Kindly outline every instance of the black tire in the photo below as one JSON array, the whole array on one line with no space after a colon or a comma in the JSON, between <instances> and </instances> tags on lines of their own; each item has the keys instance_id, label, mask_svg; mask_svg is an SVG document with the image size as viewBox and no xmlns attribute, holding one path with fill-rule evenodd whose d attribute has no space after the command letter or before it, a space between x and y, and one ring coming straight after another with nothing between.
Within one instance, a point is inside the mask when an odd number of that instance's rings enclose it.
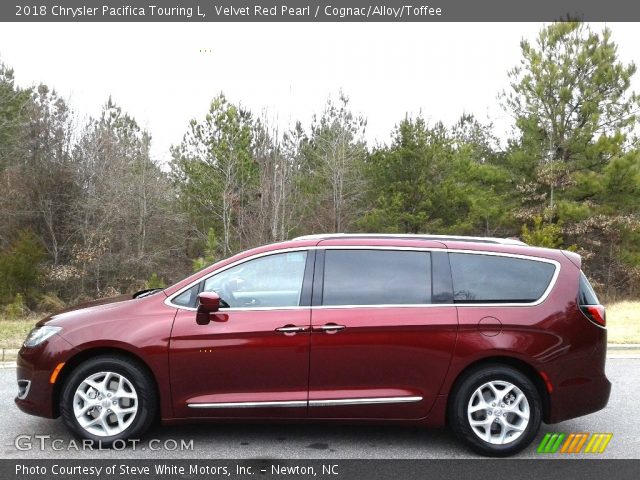
<instances>
[{"instance_id":1,"label":"black tire","mask_svg":"<svg viewBox=\"0 0 640 480\"><path fill-rule=\"evenodd\" d=\"M64 424L77 438L86 439L105 448L110 448L118 440L118 446L124 446L127 439L137 439L144 434L155 420L158 411L155 384L150 374L145 367L127 357L115 355L101 355L86 361L77 366L69 375L65 381L61 391L60 400L60 411ZM137 410L129 426L119 433L107 436L96 435L83 428L74 414L74 396L77 389L84 380L99 372L114 372L126 378L134 388L137 396Z\"/></svg>"},{"instance_id":2,"label":"black tire","mask_svg":"<svg viewBox=\"0 0 640 480\"><path fill-rule=\"evenodd\" d=\"M542 417L542 405L539 393L535 386L529 378L518 370L499 364L489 364L469 372L458 382L452 395L449 411L449 422L456 436L465 444L474 451L484 456L497 457L505 457L515 454L528 446L535 438L539 430ZM474 392L483 385L495 381L506 381L516 386L524 395L529 405L529 421L523 432L516 438L510 442L502 445L491 443L480 438L471 427L468 416L469 403ZM490 428L503 428L495 426Z\"/></svg>"}]
</instances>

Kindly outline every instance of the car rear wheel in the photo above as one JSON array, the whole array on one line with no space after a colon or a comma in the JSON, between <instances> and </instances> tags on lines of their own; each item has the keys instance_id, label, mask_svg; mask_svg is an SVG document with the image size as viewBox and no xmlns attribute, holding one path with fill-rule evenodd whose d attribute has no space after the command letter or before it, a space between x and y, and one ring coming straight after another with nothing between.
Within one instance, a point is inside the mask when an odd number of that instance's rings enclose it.
<instances>
[{"instance_id":1,"label":"car rear wheel","mask_svg":"<svg viewBox=\"0 0 640 480\"><path fill-rule=\"evenodd\" d=\"M112 446L115 441L136 438L144 433L154 420L157 409L153 382L147 371L136 363L120 356L100 356L82 363L73 370L65 382L61 394L60 410L64 423L76 436L96 442L105 447Z\"/></svg>"},{"instance_id":2,"label":"car rear wheel","mask_svg":"<svg viewBox=\"0 0 640 480\"><path fill-rule=\"evenodd\" d=\"M537 434L541 423L542 413L540 397L536 388L529 378L517 370L503 365L490 365L471 372L462 379L454 393L450 414L450 423L456 435L471 448L481 454L489 456L507 456L515 454L528 446Z\"/></svg>"}]
</instances>

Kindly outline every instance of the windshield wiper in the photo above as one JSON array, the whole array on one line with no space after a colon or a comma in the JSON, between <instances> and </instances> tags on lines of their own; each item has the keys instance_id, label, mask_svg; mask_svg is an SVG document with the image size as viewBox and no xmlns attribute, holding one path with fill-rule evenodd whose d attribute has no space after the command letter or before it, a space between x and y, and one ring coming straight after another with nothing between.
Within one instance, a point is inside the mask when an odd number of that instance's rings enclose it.
<instances>
[{"instance_id":1,"label":"windshield wiper","mask_svg":"<svg viewBox=\"0 0 640 480\"><path fill-rule=\"evenodd\" d=\"M163 288L153 288L151 289L147 289L139 291L133 294L134 299L138 298L142 298L153 294L159 291L163 290Z\"/></svg>"}]
</instances>

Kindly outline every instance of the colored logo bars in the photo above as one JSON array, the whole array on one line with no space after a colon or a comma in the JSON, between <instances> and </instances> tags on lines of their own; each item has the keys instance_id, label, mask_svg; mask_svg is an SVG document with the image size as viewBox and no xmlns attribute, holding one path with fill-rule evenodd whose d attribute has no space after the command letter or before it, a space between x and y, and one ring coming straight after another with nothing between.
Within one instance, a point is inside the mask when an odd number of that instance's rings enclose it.
<instances>
[{"instance_id":1,"label":"colored logo bars","mask_svg":"<svg viewBox=\"0 0 640 480\"><path fill-rule=\"evenodd\" d=\"M613 435L612 433L572 433L568 435L564 433L546 433L537 449L537 453L547 454L558 453L572 454L583 453L603 453L605 450Z\"/></svg>"}]
</instances>

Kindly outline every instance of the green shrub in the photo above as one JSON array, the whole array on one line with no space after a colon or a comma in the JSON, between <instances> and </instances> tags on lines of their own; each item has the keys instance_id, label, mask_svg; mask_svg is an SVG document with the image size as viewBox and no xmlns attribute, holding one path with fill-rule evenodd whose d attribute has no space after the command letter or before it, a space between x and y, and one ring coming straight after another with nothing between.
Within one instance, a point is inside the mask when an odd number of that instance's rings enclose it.
<instances>
[{"instance_id":1,"label":"green shrub","mask_svg":"<svg viewBox=\"0 0 640 480\"><path fill-rule=\"evenodd\" d=\"M20 294L23 302L35 299L36 291L40 276L40 264L44 258L44 251L35 236L29 231L22 231L11 245L0 253L0 303L7 303L14 302L17 294Z\"/></svg>"},{"instance_id":2,"label":"green shrub","mask_svg":"<svg viewBox=\"0 0 640 480\"><path fill-rule=\"evenodd\" d=\"M4 312L5 316L10 319L15 319L20 318L24 316L29 312L24 302L23 296L19 293L17 293L13 301L4 307Z\"/></svg>"},{"instance_id":3,"label":"green shrub","mask_svg":"<svg viewBox=\"0 0 640 480\"><path fill-rule=\"evenodd\" d=\"M526 224L522 227L522 240L529 245L551 248L558 248L562 246L563 242L561 225L552 223L544 224L541 216L536 216L534 219L534 224L531 230L528 228Z\"/></svg>"},{"instance_id":4,"label":"green shrub","mask_svg":"<svg viewBox=\"0 0 640 480\"><path fill-rule=\"evenodd\" d=\"M54 313L64 309L66 306L64 302L56 295L52 293L48 293L41 295L37 305L37 310L41 312Z\"/></svg>"},{"instance_id":5,"label":"green shrub","mask_svg":"<svg viewBox=\"0 0 640 480\"><path fill-rule=\"evenodd\" d=\"M157 273L153 272L151 276L145 283L145 289L160 288L164 288L167 286L166 285L163 279L158 277Z\"/></svg>"},{"instance_id":6,"label":"green shrub","mask_svg":"<svg viewBox=\"0 0 640 480\"><path fill-rule=\"evenodd\" d=\"M196 272L213 263L217 260L217 254L219 247L219 243L214 229L210 228L208 231L207 238L204 249L204 256L196 258L192 262L192 268L194 272Z\"/></svg>"}]
</instances>

